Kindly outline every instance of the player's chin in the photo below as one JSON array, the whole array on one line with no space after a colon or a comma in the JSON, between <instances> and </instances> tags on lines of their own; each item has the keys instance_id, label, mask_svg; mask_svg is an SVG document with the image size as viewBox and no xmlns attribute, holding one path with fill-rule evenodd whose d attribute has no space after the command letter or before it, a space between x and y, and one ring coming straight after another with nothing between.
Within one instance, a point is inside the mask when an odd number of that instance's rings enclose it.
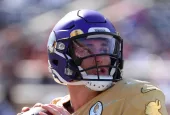
<instances>
[{"instance_id":1,"label":"player's chin","mask_svg":"<svg viewBox=\"0 0 170 115\"><path fill-rule=\"evenodd\" d=\"M94 71L88 72L88 75L95 75L104 76L108 76L109 74L108 70L104 70L100 71L96 72L98 71Z\"/></svg>"},{"instance_id":2,"label":"player's chin","mask_svg":"<svg viewBox=\"0 0 170 115\"><path fill-rule=\"evenodd\" d=\"M103 74L103 72L99 72L99 76L108 76L109 75L108 72L104 72Z\"/></svg>"}]
</instances>

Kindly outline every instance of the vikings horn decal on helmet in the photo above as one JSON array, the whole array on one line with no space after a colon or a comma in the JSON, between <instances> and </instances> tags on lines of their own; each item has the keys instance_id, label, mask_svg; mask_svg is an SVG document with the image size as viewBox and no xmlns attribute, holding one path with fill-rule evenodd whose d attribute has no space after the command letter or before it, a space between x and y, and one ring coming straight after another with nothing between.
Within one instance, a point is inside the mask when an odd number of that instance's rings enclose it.
<instances>
[{"instance_id":1,"label":"vikings horn decal on helmet","mask_svg":"<svg viewBox=\"0 0 170 115\"><path fill-rule=\"evenodd\" d=\"M98 12L91 10L77 10L69 13L64 16L55 26L50 34L47 46L48 50L48 57L49 69L55 81L61 84L68 85L84 85L89 88L96 91L102 91L110 87L113 83L118 81L122 79L121 75L121 71L123 67L123 40L116 31L114 27L111 22ZM97 58L102 56L107 57L108 63L101 65L96 62ZM84 61L89 59L93 60L89 67L84 67L83 65Z\"/></svg>"}]
</instances>

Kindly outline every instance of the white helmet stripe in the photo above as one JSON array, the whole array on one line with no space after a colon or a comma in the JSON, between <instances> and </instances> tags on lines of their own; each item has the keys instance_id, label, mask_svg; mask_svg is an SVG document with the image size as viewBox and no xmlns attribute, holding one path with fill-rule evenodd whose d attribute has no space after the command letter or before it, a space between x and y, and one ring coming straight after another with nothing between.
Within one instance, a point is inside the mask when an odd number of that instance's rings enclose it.
<instances>
[{"instance_id":1,"label":"white helmet stripe","mask_svg":"<svg viewBox=\"0 0 170 115\"><path fill-rule=\"evenodd\" d=\"M54 54L55 53L65 59L65 55L64 57L63 53L57 52L59 51L54 50ZM70 59L72 58L68 55L66 55L68 59Z\"/></svg>"},{"instance_id":2,"label":"white helmet stripe","mask_svg":"<svg viewBox=\"0 0 170 115\"><path fill-rule=\"evenodd\" d=\"M84 85L84 82L83 81L69 82L68 82L62 78L58 72L53 69L51 69L54 74L58 77L59 81L64 82L59 84L68 85ZM57 79L56 77L55 79Z\"/></svg>"},{"instance_id":3,"label":"white helmet stripe","mask_svg":"<svg viewBox=\"0 0 170 115\"><path fill-rule=\"evenodd\" d=\"M81 72L82 77L85 78L83 77L88 75L87 74L84 70L83 72ZM84 69L80 66L78 66L79 71L83 70Z\"/></svg>"},{"instance_id":4,"label":"white helmet stripe","mask_svg":"<svg viewBox=\"0 0 170 115\"><path fill-rule=\"evenodd\" d=\"M112 68L110 72L110 75L113 76L115 72L116 69L114 68Z\"/></svg>"}]
</instances>

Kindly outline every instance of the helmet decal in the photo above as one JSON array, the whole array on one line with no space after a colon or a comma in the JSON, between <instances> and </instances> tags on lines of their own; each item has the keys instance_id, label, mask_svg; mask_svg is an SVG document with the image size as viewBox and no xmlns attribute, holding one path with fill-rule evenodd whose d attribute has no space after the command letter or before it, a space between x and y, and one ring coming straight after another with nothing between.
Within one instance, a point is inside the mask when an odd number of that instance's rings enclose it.
<instances>
[{"instance_id":1,"label":"helmet decal","mask_svg":"<svg viewBox=\"0 0 170 115\"><path fill-rule=\"evenodd\" d=\"M50 32L52 33L50 34L48 42L47 47L50 53L53 53L56 47L56 40L54 32Z\"/></svg>"},{"instance_id":2,"label":"helmet decal","mask_svg":"<svg viewBox=\"0 0 170 115\"><path fill-rule=\"evenodd\" d=\"M70 37L73 37L84 33L83 32L81 29L75 29L77 30L73 30L70 34Z\"/></svg>"}]
</instances>

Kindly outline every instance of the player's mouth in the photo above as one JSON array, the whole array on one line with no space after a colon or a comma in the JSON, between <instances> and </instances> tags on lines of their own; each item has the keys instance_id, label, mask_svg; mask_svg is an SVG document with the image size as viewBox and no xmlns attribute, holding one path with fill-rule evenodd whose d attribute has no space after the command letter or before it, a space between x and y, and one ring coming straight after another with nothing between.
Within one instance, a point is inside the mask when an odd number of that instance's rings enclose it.
<instances>
[{"instance_id":1,"label":"player's mouth","mask_svg":"<svg viewBox=\"0 0 170 115\"><path fill-rule=\"evenodd\" d=\"M99 69L95 69L93 72L94 75L98 75L96 74L103 75L108 75L108 69L106 68L97 68ZM98 71L97 72L97 70L98 70Z\"/></svg>"}]
</instances>

